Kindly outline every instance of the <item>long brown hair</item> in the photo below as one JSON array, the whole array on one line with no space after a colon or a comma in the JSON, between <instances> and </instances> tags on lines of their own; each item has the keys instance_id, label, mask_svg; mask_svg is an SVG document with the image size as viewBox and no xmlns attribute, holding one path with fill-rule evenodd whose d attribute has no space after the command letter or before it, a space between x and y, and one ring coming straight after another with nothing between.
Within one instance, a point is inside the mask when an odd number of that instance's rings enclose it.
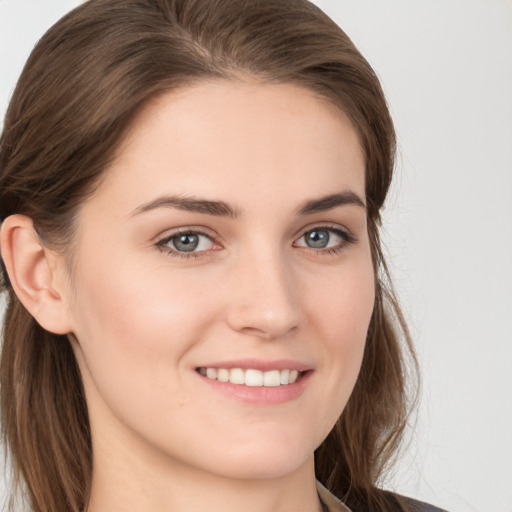
<instances>
[{"instance_id":1,"label":"long brown hair","mask_svg":"<svg viewBox=\"0 0 512 512\"><path fill-rule=\"evenodd\" d=\"M396 135L377 76L343 31L319 9L305 0L89 0L63 18L43 36L28 60L9 105L0 142L0 218L17 213L31 217L45 245L64 251L72 241L75 212L86 197L93 192L135 114L154 96L200 80L249 78L263 82L292 83L306 87L324 97L348 116L358 133L366 161L366 191L368 226L375 269L376 295L361 371L348 405L330 434L315 453L316 477L351 507L372 511L397 510L398 498L377 488L380 479L399 444L408 416L407 372L417 366L407 330L391 287L379 240L380 211L392 179ZM44 512L83 511L87 505L92 473L92 450L87 411L79 370L67 338L44 331L23 307L4 276L3 288L7 295L0 371L2 431L17 481L25 487L32 510Z\"/></svg>"}]
</instances>

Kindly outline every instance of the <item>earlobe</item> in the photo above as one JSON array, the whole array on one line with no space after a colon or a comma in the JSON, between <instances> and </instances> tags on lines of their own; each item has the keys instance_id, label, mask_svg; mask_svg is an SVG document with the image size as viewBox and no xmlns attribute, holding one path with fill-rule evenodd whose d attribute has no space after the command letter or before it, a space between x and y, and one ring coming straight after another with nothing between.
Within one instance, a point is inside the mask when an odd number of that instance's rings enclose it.
<instances>
[{"instance_id":1,"label":"earlobe","mask_svg":"<svg viewBox=\"0 0 512 512\"><path fill-rule=\"evenodd\" d=\"M12 287L18 298L29 312L43 328L56 334L68 334L71 330L63 278L62 257L59 257L42 242L35 229L31 218L21 215L12 215L3 220L0 234L1 248L1 254Z\"/></svg>"}]
</instances>

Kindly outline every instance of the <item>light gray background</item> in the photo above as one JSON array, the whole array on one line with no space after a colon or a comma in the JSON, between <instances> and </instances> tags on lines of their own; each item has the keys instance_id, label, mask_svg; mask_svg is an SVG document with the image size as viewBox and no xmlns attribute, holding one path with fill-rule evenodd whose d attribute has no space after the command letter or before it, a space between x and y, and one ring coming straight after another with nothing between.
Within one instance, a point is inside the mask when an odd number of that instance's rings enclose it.
<instances>
[{"instance_id":1,"label":"light gray background","mask_svg":"<svg viewBox=\"0 0 512 512\"><path fill-rule=\"evenodd\" d=\"M397 177L385 214L385 240L395 280L416 341L424 377L423 393L417 425L411 433L411 443L386 486L437 504L453 512L512 512L512 75L512 0L315 0L348 33L379 74L388 97L398 132L400 149ZM9 96L26 57L37 39L58 17L77 4L79 0L0 0L0 117L4 113Z\"/></svg>"}]
</instances>

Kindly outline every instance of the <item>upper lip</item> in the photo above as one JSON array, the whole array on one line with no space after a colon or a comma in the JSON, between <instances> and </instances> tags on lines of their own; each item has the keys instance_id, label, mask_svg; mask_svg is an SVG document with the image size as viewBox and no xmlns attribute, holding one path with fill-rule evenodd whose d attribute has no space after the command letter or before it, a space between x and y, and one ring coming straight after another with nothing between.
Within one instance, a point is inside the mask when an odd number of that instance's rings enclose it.
<instances>
[{"instance_id":1,"label":"upper lip","mask_svg":"<svg viewBox=\"0 0 512 512\"><path fill-rule=\"evenodd\" d=\"M270 360L252 359L244 359L242 360L238 360L216 361L216 362L199 365L198 368L212 368L231 369L235 368L248 369L256 369L261 371L280 370L285 370L285 369L301 371L312 370L312 365L289 359Z\"/></svg>"}]
</instances>

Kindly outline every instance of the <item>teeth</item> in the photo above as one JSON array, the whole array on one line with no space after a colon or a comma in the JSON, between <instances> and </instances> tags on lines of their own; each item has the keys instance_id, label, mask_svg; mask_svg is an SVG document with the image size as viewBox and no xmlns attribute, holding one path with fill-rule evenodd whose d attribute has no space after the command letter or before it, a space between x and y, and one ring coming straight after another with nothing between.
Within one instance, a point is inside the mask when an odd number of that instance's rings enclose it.
<instances>
[{"instance_id":1,"label":"teeth","mask_svg":"<svg viewBox=\"0 0 512 512\"><path fill-rule=\"evenodd\" d=\"M238 369L232 369L230 372L230 376L229 381L234 384L244 384L244 371L241 369L236 368Z\"/></svg>"},{"instance_id":2,"label":"teeth","mask_svg":"<svg viewBox=\"0 0 512 512\"><path fill-rule=\"evenodd\" d=\"M254 387L263 385L263 372L262 372L258 370L251 369L249 369L245 371L245 385Z\"/></svg>"},{"instance_id":3,"label":"teeth","mask_svg":"<svg viewBox=\"0 0 512 512\"><path fill-rule=\"evenodd\" d=\"M206 371L206 376L211 379L217 379L217 370L214 368L207 368Z\"/></svg>"},{"instance_id":4,"label":"teeth","mask_svg":"<svg viewBox=\"0 0 512 512\"><path fill-rule=\"evenodd\" d=\"M229 380L230 373L229 370L223 369L218 369L217 372L217 380L221 382L228 382Z\"/></svg>"},{"instance_id":5,"label":"teeth","mask_svg":"<svg viewBox=\"0 0 512 512\"><path fill-rule=\"evenodd\" d=\"M240 368L226 369L218 368L199 368L199 373L204 376L210 379L222 382L229 382L233 384L250 386L251 387L275 387L295 383L301 372L287 369L279 370L262 371L254 369L250 369L244 370Z\"/></svg>"},{"instance_id":6,"label":"teeth","mask_svg":"<svg viewBox=\"0 0 512 512\"><path fill-rule=\"evenodd\" d=\"M263 374L263 385L268 387L273 386L279 386L280 384L280 371L278 370L274 370L272 371L268 371Z\"/></svg>"}]
</instances>

